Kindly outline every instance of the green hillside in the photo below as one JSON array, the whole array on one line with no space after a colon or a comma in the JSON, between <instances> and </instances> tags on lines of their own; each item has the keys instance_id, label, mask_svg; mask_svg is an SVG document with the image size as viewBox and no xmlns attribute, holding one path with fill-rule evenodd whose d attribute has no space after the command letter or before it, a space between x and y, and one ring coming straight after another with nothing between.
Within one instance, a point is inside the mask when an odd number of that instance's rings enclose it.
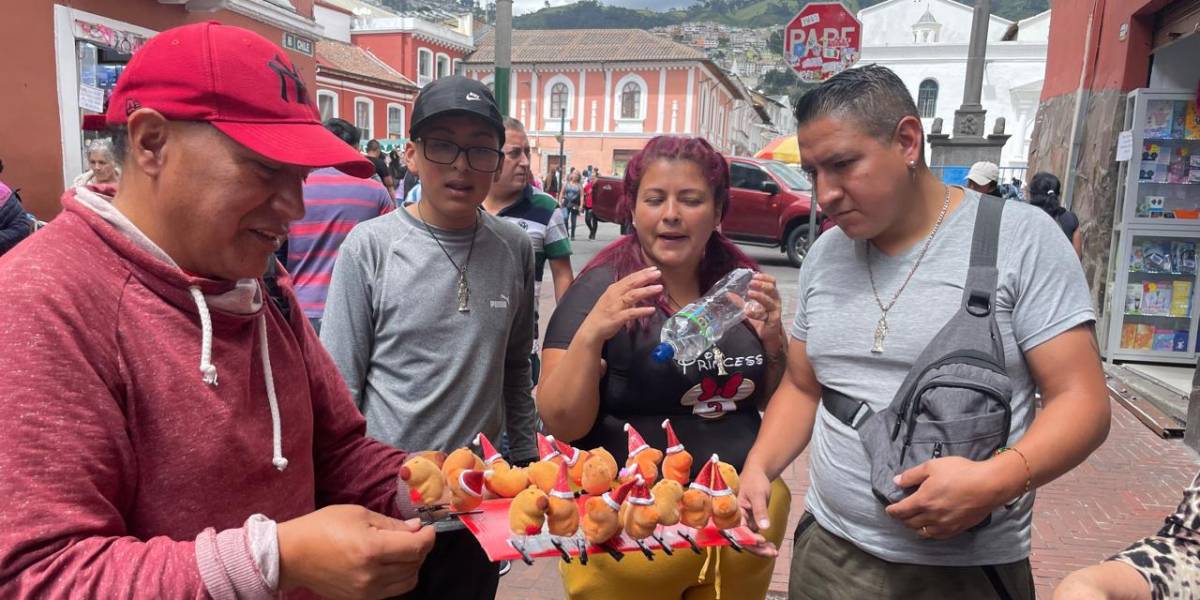
<instances>
[{"instance_id":1,"label":"green hillside","mask_svg":"<svg viewBox=\"0 0 1200 600\"><path fill-rule=\"evenodd\" d=\"M693 22L712 22L741 27L766 27L781 26L791 19L807 1L803 0L701 0L686 10L663 12L630 9L603 5L598 0L584 0L575 4L544 8L536 12L514 17L514 28L521 29L626 28L650 29L654 27ZM993 14L1012 20L1020 19L1040 13L1049 8L1049 0L992 0ZM879 3L884 0L844 0L844 4L853 12Z\"/></svg>"}]
</instances>

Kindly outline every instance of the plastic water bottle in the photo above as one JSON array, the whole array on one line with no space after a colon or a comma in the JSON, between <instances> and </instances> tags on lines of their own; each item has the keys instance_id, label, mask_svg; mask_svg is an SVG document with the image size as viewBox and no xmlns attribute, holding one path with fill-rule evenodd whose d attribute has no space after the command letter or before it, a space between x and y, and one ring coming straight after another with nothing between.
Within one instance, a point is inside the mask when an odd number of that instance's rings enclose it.
<instances>
[{"instance_id":1,"label":"plastic water bottle","mask_svg":"<svg viewBox=\"0 0 1200 600\"><path fill-rule=\"evenodd\" d=\"M652 357L656 362L665 363L673 358L681 362L688 363L695 361L709 348L718 342L728 330L740 323L746 316L748 311L754 311L759 307L758 303L747 298L754 272L743 267L732 271L719 281L702 297L680 310L663 324L660 337L660 344L652 351Z\"/></svg>"}]
</instances>

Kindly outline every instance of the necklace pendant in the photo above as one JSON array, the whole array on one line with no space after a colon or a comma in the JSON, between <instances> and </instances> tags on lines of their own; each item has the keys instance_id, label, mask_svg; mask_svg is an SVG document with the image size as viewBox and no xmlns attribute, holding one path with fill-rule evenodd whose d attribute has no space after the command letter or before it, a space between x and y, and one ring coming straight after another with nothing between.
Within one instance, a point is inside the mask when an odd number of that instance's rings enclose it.
<instances>
[{"instance_id":1,"label":"necklace pendant","mask_svg":"<svg viewBox=\"0 0 1200 600\"><path fill-rule=\"evenodd\" d=\"M459 278L457 298L458 296L458 312L463 313L467 313L470 311L468 303L469 301L469 290L466 279L465 273L461 273Z\"/></svg>"},{"instance_id":2,"label":"necklace pendant","mask_svg":"<svg viewBox=\"0 0 1200 600\"><path fill-rule=\"evenodd\" d=\"M870 351L875 354L881 354L884 350L883 343L888 331L886 316L884 316L878 321L874 334L874 343Z\"/></svg>"}]
</instances>

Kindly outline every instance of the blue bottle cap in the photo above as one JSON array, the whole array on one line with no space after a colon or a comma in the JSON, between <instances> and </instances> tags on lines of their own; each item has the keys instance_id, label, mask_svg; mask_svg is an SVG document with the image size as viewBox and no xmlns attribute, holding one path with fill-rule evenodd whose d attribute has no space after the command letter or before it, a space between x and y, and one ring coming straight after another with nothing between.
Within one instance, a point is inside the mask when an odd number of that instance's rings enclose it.
<instances>
[{"instance_id":1,"label":"blue bottle cap","mask_svg":"<svg viewBox=\"0 0 1200 600\"><path fill-rule=\"evenodd\" d=\"M665 363L671 360L674 355L674 348L669 344L664 342L655 347L651 354L653 360L658 363Z\"/></svg>"}]
</instances>

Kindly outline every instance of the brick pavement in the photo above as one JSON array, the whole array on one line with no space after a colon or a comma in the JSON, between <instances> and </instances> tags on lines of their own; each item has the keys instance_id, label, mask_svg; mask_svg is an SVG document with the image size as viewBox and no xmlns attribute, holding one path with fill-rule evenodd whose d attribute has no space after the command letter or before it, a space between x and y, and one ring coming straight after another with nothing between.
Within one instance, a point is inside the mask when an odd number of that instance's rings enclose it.
<instances>
[{"instance_id":1,"label":"brick pavement","mask_svg":"<svg viewBox=\"0 0 1200 600\"><path fill-rule=\"evenodd\" d=\"M1107 442L1082 465L1057 481L1039 490L1035 507L1032 564L1039 598L1050 598L1054 585L1070 572L1101 560L1140 538L1153 533L1178 503L1181 490L1200 467L1200 459L1179 440L1161 440L1119 405L1114 404L1112 427ZM518 563L502 581L498 600L559 600L564 599L556 562L542 559L530 568ZM788 530L792 531L803 509L803 495L808 485L807 457L803 455L783 474L795 498ZM789 533L775 568L771 590L786 592L791 537Z\"/></svg>"}]
</instances>

